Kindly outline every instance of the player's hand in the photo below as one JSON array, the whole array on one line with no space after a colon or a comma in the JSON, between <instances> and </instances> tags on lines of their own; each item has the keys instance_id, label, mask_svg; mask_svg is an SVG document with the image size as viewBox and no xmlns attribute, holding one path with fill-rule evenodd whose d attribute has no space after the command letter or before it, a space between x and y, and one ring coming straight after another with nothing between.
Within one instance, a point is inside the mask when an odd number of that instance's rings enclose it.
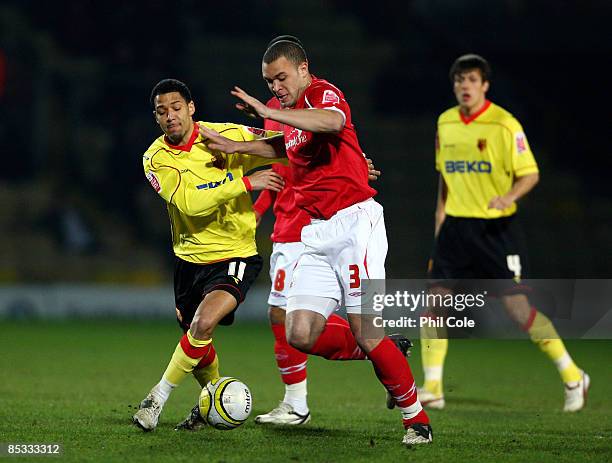
<instances>
[{"instance_id":1,"label":"player's hand","mask_svg":"<svg viewBox=\"0 0 612 463\"><path fill-rule=\"evenodd\" d=\"M251 96L239 87L235 86L231 93L234 96L243 101L235 104L236 108L244 113L248 116L254 118L260 117L263 118L267 118L270 110L267 106L255 98Z\"/></svg>"},{"instance_id":2,"label":"player's hand","mask_svg":"<svg viewBox=\"0 0 612 463\"><path fill-rule=\"evenodd\" d=\"M214 130L199 124L198 125L198 131L205 138L204 142L209 149L223 152L229 154L238 152L240 146L240 142L233 141L221 135Z\"/></svg>"},{"instance_id":3,"label":"player's hand","mask_svg":"<svg viewBox=\"0 0 612 463\"><path fill-rule=\"evenodd\" d=\"M375 169L375 167L372 160L371 159L366 157L367 164L368 168L368 180L371 181L376 181L381 174L381 171Z\"/></svg>"},{"instance_id":4,"label":"player's hand","mask_svg":"<svg viewBox=\"0 0 612 463\"><path fill-rule=\"evenodd\" d=\"M251 184L253 190L257 191L267 189L272 191L279 192L283 189L284 185L284 180L282 176L275 172L271 169L265 169L267 170L258 171L252 174L247 177Z\"/></svg>"},{"instance_id":5,"label":"player's hand","mask_svg":"<svg viewBox=\"0 0 612 463\"><path fill-rule=\"evenodd\" d=\"M489 202L488 207L490 209L504 210L512 206L514 203L514 199L506 195L500 196L495 197Z\"/></svg>"}]
</instances>

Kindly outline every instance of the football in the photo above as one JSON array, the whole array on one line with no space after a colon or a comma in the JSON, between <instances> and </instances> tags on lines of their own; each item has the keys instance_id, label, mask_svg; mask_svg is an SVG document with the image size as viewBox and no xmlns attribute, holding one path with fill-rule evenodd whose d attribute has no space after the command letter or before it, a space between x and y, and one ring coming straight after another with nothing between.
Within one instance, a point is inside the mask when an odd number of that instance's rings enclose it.
<instances>
[{"instance_id":1,"label":"football","mask_svg":"<svg viewBox=\"0 0 612 463\"><path fill-rule=\"evenodd\" d=\"M200 416L211 426L220 430L228 430L236 428L245 422L251 413L252 407L252 396L250 390L244 383L233 377L222 377L208 383L202 390L199 400Z\"/></svg>"}]
</instances>

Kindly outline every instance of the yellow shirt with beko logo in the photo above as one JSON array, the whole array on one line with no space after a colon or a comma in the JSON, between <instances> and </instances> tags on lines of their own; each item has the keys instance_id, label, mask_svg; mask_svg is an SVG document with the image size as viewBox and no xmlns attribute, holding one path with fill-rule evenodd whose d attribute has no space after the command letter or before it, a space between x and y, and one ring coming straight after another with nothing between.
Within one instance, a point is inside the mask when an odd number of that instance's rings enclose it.
<instances>
[{"instance_id":1,"label":"yellow shirt with beko logo","mask_svg":"<svg viewBox=\"0 0 612 463\"><path fill-rule=\"evenodd\" d=\"M251 155L219 153L216 158L198 133L196 124L189 142L182 146L172 146L163 135L156 139L143 155L143 164L145 175L155 190L166 202L170 219L173 249L176 256L191 263L204 264L236 257L247 257L257 254L255 239L255 217L250 196L243 178L251 169L280 161ZM220 123L198 122L228 138L237 141L249 141L283 135L278 133L231 123Z\"/></svg>"},{"instance_id":2,"label":"yellow shirt with beko logo","mask_svg":"<svg viewBox=\"0 0 612 463\"><path fill-rule=\"evenodd\" d=\"M538 172L538 167L520 123L509 112L487 100L483 109L469 118L460 113L458 105L441 114L438 119L436 141L436 168L443 177L448 189L448 193L445 205L446 214L457 217L482 218L489 219L510 216L516 212L516 203L504 210L491 209L487 207L491 199L509 193L515 178Z\"/></svg>"}]
</instances>

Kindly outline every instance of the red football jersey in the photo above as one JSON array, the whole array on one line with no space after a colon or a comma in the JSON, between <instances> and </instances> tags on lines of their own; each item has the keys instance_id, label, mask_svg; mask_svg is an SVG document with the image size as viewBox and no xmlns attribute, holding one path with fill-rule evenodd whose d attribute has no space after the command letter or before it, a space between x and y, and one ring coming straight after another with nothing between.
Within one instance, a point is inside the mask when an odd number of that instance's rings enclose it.
<instances>
[{"instance_id":1,"label":"red football jersey","mask_svg":"<svg viewBox=\"0 0 612 463\"><path fill-rule=\"evenodd\" d=\"M286 149L293 175L296 204L308 212L311 217L327 219L340 210L373 197L377 193L368 183L368 166L358 142L356 132L352 122L350 108L345 99L343 94L338 88L326 81L313 76L312 82L297 102L294 109L323 109L337 111L343 115L345 122L343 129L336 134L313 133L283 125Z\"/></svg>"},{"instance_id":2,"label":"red football jersey","mask_svg":"<svg viewBox=\"0 0 612 463\"><path fill-rule=\"evenodd\" d=\"M254 205L254 209L262 216L272 204L275 217L274 229L270 239L274 242L297 242L301 241L301 231L304 226L310 223L310 216L303 210L297 207L293 187L293 181L291 168L282 164L273 164L272 169L283 177L285 181L284 189L277 193L266 189L262 191ZM282 124L271 120L264 120L264 129L270 130L283 131ZM275 96L267 102L267 106L277 109L280 109L280 103Z\"/></svg>"}]
</instances>

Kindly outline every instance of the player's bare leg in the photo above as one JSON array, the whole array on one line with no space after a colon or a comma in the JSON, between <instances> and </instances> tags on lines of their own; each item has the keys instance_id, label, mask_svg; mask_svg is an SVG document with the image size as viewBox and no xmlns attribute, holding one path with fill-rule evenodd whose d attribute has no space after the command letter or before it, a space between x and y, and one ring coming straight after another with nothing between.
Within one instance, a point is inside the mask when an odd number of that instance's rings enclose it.
<instances>
[{"instance_id":1,"label":"player's bare leg","mask_svg":"<svg viewBox=\"0 0 612 463\"><path fill-rule=\"evenodd\" d=\"M141 403L138 410L132 419L134 423L145 431L153 431L156 427L163 407L173 389L188 375L192 372L204 357L208 356L212 348L212 334L219 321L235 309L237 302L234 296L225 291L216 290L206 295L198 307L188 331L180 340L161 380L149 393Z\"/></svg>"},{"instance_id":2,"label":"player's bare leg","mask_svg":"<svg viewBox=\"0 0 612 463\"><path fill-rule=\"evenodd\" d=\"M565 400L563 411L574 412L581 410L586 404L587 393L590 386L590 376L577 367L570 356L552 323L545 315L531 306L526 295L522 294L504 295L502 301L505 308L510 317L529 333L531 339L553 362L557 368L564 384Z\"/></svg>"}]
</instances>

